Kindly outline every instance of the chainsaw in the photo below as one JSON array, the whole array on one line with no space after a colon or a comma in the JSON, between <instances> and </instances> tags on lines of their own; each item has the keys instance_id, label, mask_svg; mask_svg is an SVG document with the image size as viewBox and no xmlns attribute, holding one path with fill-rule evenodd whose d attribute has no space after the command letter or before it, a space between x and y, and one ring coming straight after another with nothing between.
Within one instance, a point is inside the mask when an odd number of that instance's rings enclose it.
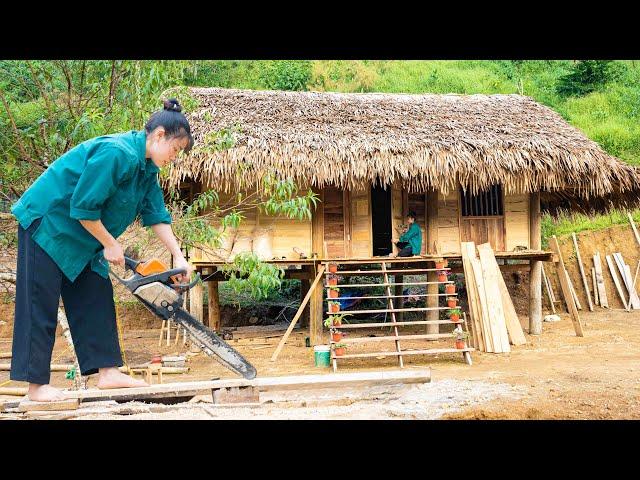
<instances>
[{"instance_id":1,"label":"chainsaw","mask_svg":"<svg viewBox=\"0 0 640 480\"><path fill-rule=\"evenodd\" d=\"M191 283L179 283L179 276L186 273L186 269L168 269L164 263L155 258L147 261L137 261L125 256L125 270L131 270L134 274L127 279L123 279L110 269L108 271L155 315L164 320L171 320L176 322L184 328L190 334L191 338L207 355L211 356L227 368L247 379L254 379L257 373L254 367L234 349L225 342L213 331L208 328L183 309L184 300L182 294L195 286L200 279L199 273Z\"/></svg>"}]
</instances>

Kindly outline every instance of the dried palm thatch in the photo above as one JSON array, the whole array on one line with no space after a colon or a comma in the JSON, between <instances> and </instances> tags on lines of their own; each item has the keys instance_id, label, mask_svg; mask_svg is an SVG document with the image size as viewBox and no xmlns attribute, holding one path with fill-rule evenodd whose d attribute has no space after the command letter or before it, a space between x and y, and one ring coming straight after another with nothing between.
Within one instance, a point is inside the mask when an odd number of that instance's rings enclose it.
<instances>
[{"instance_id":1,"label":"dried palm thatch","mask_svg":"<svg viewBox=\"0 0 640 480\"><path fill-rule=\"evenodd\" d=\"M558 192L567 191L580 198L613 197L640 193L640 175L636 169L609 155L580 131L567 123L555 112L528 97L517 95L452 95L356 94L242 90L211 88L191 88L188 93L200 103L195 111L188 113L196 143L190 155L169 171L168 182L175 185L187 178L206 182L221 190L249 187L269 171L294 179L299 185L320 187L331 184L348 189L359 188L372 183L390 184L399 179L409 192L422 192L433 189L446 193L459 186L474 193L501 182L506 193L520 193L536 191ZM234 143L232 148L222 150L213 148L221 137L211 135L223 128Z\"/></svg>"}]
</instances>

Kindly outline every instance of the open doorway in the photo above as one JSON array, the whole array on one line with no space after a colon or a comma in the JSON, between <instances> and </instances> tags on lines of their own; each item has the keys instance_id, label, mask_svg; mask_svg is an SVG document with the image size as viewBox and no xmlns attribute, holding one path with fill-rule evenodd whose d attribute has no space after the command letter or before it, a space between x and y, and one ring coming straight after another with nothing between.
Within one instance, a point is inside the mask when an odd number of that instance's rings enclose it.
<instances>
[{"instance_id":1,"label":"open doorway","mask_svg":"<svg viewBox=\"0 0 640 480\"><path fill-rule=\"evenodd\" d=\"M391 188L384 189L383 187L372 186L371 191L372 223L372 230L373 256L382 256L389 255L392 251L392 230L391 207Z\"/></svg>"}]
</instances>

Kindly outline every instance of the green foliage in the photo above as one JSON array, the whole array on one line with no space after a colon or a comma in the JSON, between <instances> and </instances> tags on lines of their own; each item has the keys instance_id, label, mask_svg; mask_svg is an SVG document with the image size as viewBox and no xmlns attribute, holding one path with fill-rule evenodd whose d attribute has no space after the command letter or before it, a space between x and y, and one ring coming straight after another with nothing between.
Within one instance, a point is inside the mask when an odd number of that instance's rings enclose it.
<instances>
[{"instance_id":1,"label":"green foliage","mask_svg":"<svg viewBox=\"0 0 640 480\"><path fill-rule=\"evenodd\" d=\"M267 298L272 291L280 288L284 274L284 270L272 264L264 263L254 254L246 252L236 255L232 263L223 265L222 270L228 277L229 286L238 294L247 293L257 300Z\"/></svg>"},{"instance_id":2,"label":"green foliage","mask_svg":"<svg viewBox=\"0 0 640 480\"><path fill-rule=\"evenodd\" d=\"M605 61L595 60L578 61L571 69L570 72L559 79L556 90L561 96L582 96L598 89L606 84L619 78L623 72L623 64L614 62L609 60Z\"/></svg>"},{"instance_id":3,"label":"green foliage","mask_svg":"<svg viewBox=\"0 0 640 480\"><path fill-rule=\"evenodd\" d=\"M307 85L311 79L311 61L289 60L266 62L261 73L261 79L267 88L277 90L291 90L298 91L307 89Z\"/></svg>"}]
</instances>

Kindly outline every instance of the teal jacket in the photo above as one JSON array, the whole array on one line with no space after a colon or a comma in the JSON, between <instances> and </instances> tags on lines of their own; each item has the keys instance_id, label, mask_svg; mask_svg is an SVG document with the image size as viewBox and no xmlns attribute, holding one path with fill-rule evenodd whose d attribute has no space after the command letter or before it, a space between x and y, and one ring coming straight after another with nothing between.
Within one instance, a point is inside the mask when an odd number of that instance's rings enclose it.
<instances>
[{"instance_id":1,"label":"teal jacket","mask_svg":"<svg viewBox=\"0 0 640 480\"><path fill-rule=\"evenodd\" d=\"M101 220L107 230L114 238L118 238L139 214L144 227L160 223L171 224L171 218L164 204L163 193L158 182L158 168L150 159L146 159L146 131L131 131L124 133L97 137L81 143L57 159L24 193L12 207L11 211L25 230L36 219L42 217L41 223L33 234L33 239L56 263L72 283L90 261L92 270L108 279L108 265L103 254L103 245L80 224L79 220Z\"/></svg>"},{"instance_id":2,"label":"teal jacket","mask_svg":"<svg viewBox=\"0 0 640 480\"><path fill-rule=\"evenodd\" d=\"M414 222L410 226L407 232L400 236L399 241L404 242L408 242L412 249L412 255L420 255L421 251L422 232L418 224Z\"/></svg>"}]
</instances>

